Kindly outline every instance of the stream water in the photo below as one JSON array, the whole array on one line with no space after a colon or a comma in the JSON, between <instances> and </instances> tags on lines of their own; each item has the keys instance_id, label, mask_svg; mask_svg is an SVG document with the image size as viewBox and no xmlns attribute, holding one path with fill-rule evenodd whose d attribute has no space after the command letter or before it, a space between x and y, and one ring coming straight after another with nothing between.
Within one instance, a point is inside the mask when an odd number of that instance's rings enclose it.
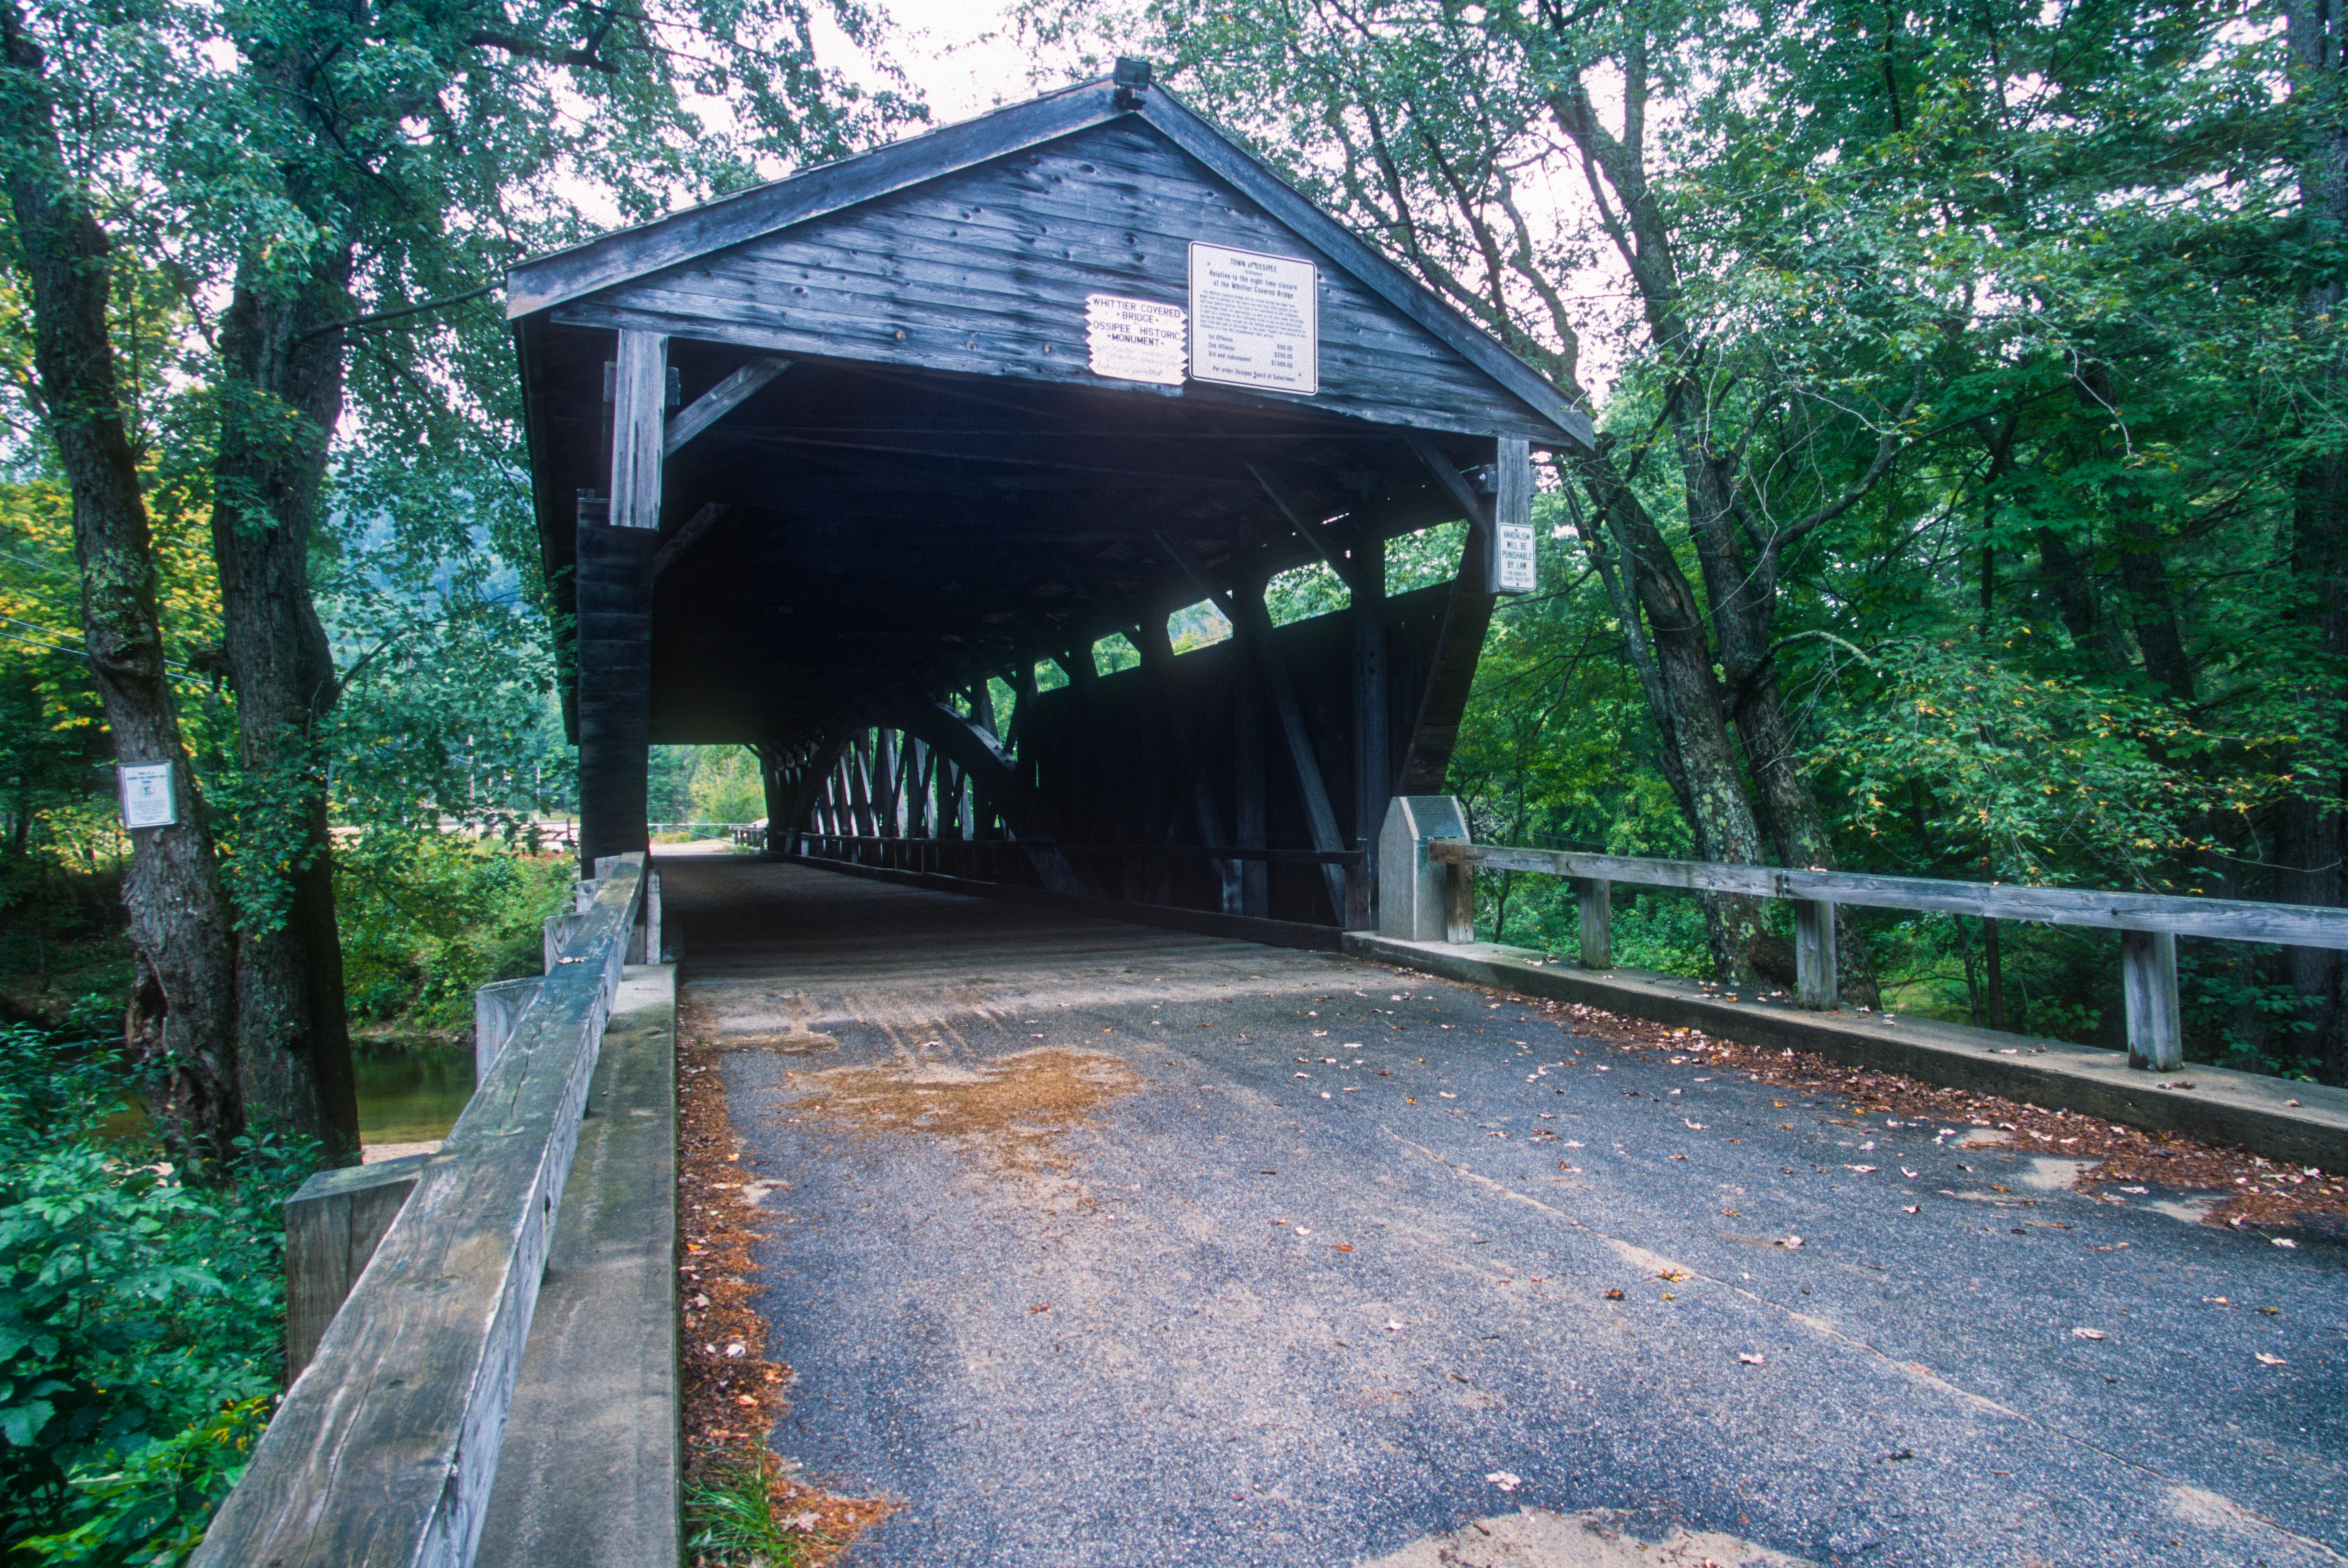
<instances>
[{"instance_id":1,"label":"stream water","mask_svg":"<svg viewBox=\"0 0 2348 1568\"><path fill-rule=\"evenodd\" d=\"M354 1042L355 1084L362 1139L366 1145L432 1142L444 1138L474 1090L471 1047L469 1042L444 1043L427 1039L370 1040Z\"/></svg>"}]
</instances>

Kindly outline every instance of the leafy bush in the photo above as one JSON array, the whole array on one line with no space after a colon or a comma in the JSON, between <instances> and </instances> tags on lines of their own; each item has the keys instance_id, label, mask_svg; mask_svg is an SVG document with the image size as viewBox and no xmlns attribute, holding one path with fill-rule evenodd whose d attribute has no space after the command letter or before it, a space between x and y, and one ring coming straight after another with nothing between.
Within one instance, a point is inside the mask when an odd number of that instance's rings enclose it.
<instances>
[{"instance_id":1,"label":"leafy bush","mask_svg":"<svg viewBox=\"0 0 2348 1568\"><path fill-rule=\"evenodd\" d=\"M543 919L561 908L573 883L574 863L561 856L533 856L506 845L433 832L413 835L381 828L361 836L338 856L337 891L349 1006L355 1020L399 1020L429 1029L459 1030L470 1021L473 990L484 984L540 972Z\"/></svg>"},{"instance_id":2,"label":"leafy bush","mask_svg":"<svg viewBox=\"0 0 2348 1568\"><path fill-rule=\"evenodd\" d=\"M26 1026L0 1029L0 1541L26 1560L74 1564L175 1564L197 1542L212 1509L242 1472L282 1377L283 1201L315 1162L311 1150L249 1137L219 1187L190 1188L175 1180L137 1110L136 1085L90 1008L81 1024L55 1032Z\"/></svg>"}]
</instances>

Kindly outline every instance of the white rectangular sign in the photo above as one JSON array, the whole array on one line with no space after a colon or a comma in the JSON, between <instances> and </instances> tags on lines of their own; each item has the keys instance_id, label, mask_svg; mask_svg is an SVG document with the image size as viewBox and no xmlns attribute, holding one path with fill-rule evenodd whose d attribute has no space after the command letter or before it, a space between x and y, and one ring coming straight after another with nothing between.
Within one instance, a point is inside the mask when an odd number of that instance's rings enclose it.
<instances>
[{"instance_id":1,"label":"white rectangular sign","mask_svg":"<svg viewBox=\"0 0 2348 1568\"><path fill-rule=\"evenodd\" d=\"M1317 392L1317 270L1312 262L1192 241L1189 248L1191 376L1197 380L1311 395Z\"/></svg>"},{"instance_id":2,"label":"white rectangular sign","mask_svg":"<svg viewBox=\"0 0 2348 1568\"><path fill-rule=\"evenodd\" d=\"M1107 378L1179 386L1185 381L1187 315L1181 306L1103 294L1086 295L1086 341L1092 374Z\"/></svg>"},{"instance_id":3,"label":"white rectangular sign","mask_svg":"<svg viewBox=\"0 0 2348 1568\"><path fill-rule=\"evenodd\" d=\"M1497 570L1494 590L1502 593L1526 593L1534 591L1537 586L1537 574L1534 528L1528 525L1503 523L1498 527Z\"/></svg>"},{"instance_id":4,"label":"white rectangular sign","mask_svg":"<svg viewBox=\"0 0 2348 1568\"><path fill-rule=\"evenodd\" d=\"M165 826L177 822L171 764L166 763L120 764L118 768L118 781L125 826L135 829Z\"/></svg>"}]
</instances>

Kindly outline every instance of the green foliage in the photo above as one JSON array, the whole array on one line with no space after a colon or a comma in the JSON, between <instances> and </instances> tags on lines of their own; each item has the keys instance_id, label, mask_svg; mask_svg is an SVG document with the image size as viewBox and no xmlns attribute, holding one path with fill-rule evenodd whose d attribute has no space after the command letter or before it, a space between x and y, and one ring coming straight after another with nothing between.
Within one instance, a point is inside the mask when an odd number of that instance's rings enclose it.
<instances>
[{"instance_id":1,"label":"green foliage","mask_svg":"<svg viewBox=\"0 0 2348 1568\"><path fill-rule=\"evenodd\" d=\"M1264 601L1273 626L1282 626L1343 610L1351 603L1350 589L1325 562L1315 561L1275 575L1265 584Z\"/></svg>"},{"instance_id":2,"label":"green foliage","mask_svg":"<svg viewBox=\"0 0 2348 1568\"><path fill-rule=\"evenodd\" d=\"M1107 675L1138 667L1141 661L1139 651L1126 635L1114 632L1098 640L1093 646L1092 652L1097 674Z\"/></svg>"},{"instance_id":3,"label":"green foliage","mask_svg":"<svg viewBox=\"0 0 2348 1568\"><path fill-rule=\"evenodd\" d=\"M752 1457L718 1471L712 1478L687 1487L687 1548L696 1564L711 1568L796 1568L825 1542L784 1517L777 1506L776 1487L789 1473L788 1464L761 1447Z\"/></svg>"},{"instance_id":4,"label":"green foliage","mask_svg":"<svg viewBox=\"0 0 2348 1568\"><path fill-rule=\"evenodd\" d=\"M282 1203L313 1164L313 1152L249 1136L220 1185L193 1190L173 1179L136 1112L135 1086L105 1037L102 1009L93 1003L78 1026L55 1033L24 1026L0 1029L0 1538L35 1561L92 1564L175 1563L200 1534L211 1508L240 1475L282 1374Z\"/></svg>"},{"instance_id":5,"label":"green foliage","mask_svg":"<svg viewBox=\"0 0 2348 1568\"><path fill-rule=\"evenodd\" d=\"M483 984L540 972L543 919L562 907L577 869L569 858L434 831L407 832L378 827L351 840L337 856L337 891L349 1004L355 1019L440 1030L460 1030L471 1022L472 992Z\"/></svg>"},{"instance_id":6,"label":"green foliage","mask_svg":"<svg viewBox=\"0 0 2348 1568\"><path fill-rule=\"evenodd\" d=\"M756 755L745 747L706 748L711 753L694 780L692 796L695 811L692 820L699 823L727 824L749 823L766 815L764 786Z\"/></svg>"}]
</instances>

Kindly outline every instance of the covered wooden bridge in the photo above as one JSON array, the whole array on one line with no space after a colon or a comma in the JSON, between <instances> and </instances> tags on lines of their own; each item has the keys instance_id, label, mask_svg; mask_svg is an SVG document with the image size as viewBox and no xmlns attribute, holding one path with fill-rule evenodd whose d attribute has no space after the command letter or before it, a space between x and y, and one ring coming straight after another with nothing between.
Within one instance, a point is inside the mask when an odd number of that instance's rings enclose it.
<instances>
[{"instance_id":1,"label":"covered wooden bridge","mask_svg":"<svg viewBox=\"0 0 2348 1568\"><path fill-rule=\"evenodd\" d=\"M583 860L645 848L648 744L743 743L763 758L772 848L1206 912L1333 927L1364 923L1371 897L1368 853L1393 794L1438 794L1496 595L1532 587L1531 452L1585 443L1590 425L1554 387L1151 81L1146 65L1124 61L1117 75L764 186L518 267L508 303L521 351L537 514L550 579L577 610L567 697L580 750ZM1463 518L1471 527L1453 580L1388 596L1385 540ZM1350 592L1347 610L1275 630L1263 604L1269 577L1325 561ZM1168 615L1210 599L1234 636L1176 658ZM1138 668L1097 674L1093 645L1119 633L1138 648ZM1069 683L1039 692L1035 668L1050 660Z\"/></svg>"}]
</instances>

